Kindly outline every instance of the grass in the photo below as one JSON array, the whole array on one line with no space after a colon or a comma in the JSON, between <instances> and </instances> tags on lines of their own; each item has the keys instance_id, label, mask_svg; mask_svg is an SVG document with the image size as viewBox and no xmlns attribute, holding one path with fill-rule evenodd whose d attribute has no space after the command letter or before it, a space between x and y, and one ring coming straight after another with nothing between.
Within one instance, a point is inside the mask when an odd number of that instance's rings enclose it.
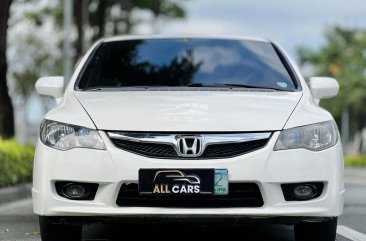
<instances>
[{"instance_id":1,"label":"grass","mask_svg":"<svg viewBox=\"0 0 366 241\"><path fill-rule=\"evenodd\" d=\"M345 166L348 167L366 167L366 155L349 155L351 156L346 156L345 161Z\"/></svg>"},{"instance_id":2,"label":"grass","mask_svg":"<svg viewBox=\"0 0 366 241\"><path fill-rule=\"evenodd\" d=\"M12 185L31 181L32 177L32 173L34 154L34 146L28 145L19 145L14 139L8 140L4 140L0 138L0 187L8 186Z\"/></svg>"}]
</instances>

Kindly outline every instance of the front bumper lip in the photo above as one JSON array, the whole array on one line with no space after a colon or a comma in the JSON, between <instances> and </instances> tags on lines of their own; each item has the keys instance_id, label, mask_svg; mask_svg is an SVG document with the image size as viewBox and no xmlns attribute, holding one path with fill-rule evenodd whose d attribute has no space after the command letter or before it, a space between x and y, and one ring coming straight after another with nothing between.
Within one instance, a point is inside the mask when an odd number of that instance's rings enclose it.
<instances>
[{"instance_id":1,"label":"front bumper lip","mask_svg":"<svg viewBox=\"0 0 366 241\"><path fill-rule=\"evenodd\" d=\"M265 206L258 208L167 208L145 207L126 207L108 206L102 203L97 203L89 201L75 201L58 198L54 200L53 205L48 207L47 216L97 216L101 217L105 216L112 217L118 217L122 218L150 216L153 217L195 217L199 218L206 217L217 217L224 218L226 217L249 218L286 217L284 216L295 217L303 216L314 217L326 217L337 216L341 214L335 212L334 208L318 204L321 203L327 202L326 197L304 202L292 202L285 205ZM33 199L37 200L39 193L32 189ZM344 191L341 191L336 198L338 200L343 200ZM340 207L343 206L343 203L339 203Z\"/></svg>"},{"instance_id":2,"label":"front bumper lip","mask_svg":"<svg viewBox=\"0 0 366 241\"><path fill-rule=\"evenodd\" d=\"M99 216L77 217L60 216L48 217L48 220L56 224L63 224L80 225L94 223L117 223L140 224L146 224L159 223L159 224L170 223L199 224L200 226L203 223L211 225L228 226L233 226L237 225L240 226L254 224L284 224L291 225L302 222L320 222L336 218L334 217L319 217L295 216L297 217L289 216L276 217L268 216L264 217L258 216L246 217L248 216L239 216L225 217L214 215L207 216L203 215L192 216L190 215L173 215L169 216L161 215L151 215L135 216L130 216Z\"/></svg>"}]
</instances>

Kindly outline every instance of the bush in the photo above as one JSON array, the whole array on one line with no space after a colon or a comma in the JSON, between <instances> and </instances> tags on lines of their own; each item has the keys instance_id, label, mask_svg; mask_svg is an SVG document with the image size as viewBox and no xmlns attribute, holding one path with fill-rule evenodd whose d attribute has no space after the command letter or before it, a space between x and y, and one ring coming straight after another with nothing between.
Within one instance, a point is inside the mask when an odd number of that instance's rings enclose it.
<instances>
[{"instance_id":1,"label":"bush","mask_svg":"<svg viewBox=\"0 0 366 241\"><path fill-rule=\"evenodd\" d=\"M347 166L366 167L366 155L353 155L351 156L347 156L345 159L345 166Z\"/></svg>"},{"instance_id":2,"label":"bush","mask_svg":"<svg viewBox=\"0 0 366 241\"><path fill-rule=\"evenodd\" d=\"M0 187L12 185L24 182L29 182L32 178L32 172L34 153L34 147L29 145L26 146L17 144L15 140L4 140L0 139Z\"/></svg>"}]
</instances>

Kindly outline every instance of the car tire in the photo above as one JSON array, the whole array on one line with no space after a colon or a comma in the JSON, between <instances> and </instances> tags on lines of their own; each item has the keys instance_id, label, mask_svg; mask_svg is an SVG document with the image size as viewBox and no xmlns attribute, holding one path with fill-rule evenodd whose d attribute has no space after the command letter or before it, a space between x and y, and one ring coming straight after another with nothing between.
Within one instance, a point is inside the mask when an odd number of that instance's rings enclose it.
<instances>
[{"instance_id":1,"label":"car tire","mask_svg":"<svg viewBox=\"0 0 366 241\"><path fill-rule=\"evenodd\" d=\"M326 221L320 222L307 222L299 223L294 225L295 240L298 241L335 241L336 237L337 222L337 218L333 218L331 219Z\"/></svg>"},{"instance_id":2,"label":"car tire","mask_svg":"<svg viewBox=\"0 0 366 241\"><path fill-rule=\"evenodd\" d=\"M82 225L76 226L64 224L57 224L52 222L46 217L40 216L39 219L41 238L42 241L81 241L82 239Z\"/></svg>"}]
</instances>

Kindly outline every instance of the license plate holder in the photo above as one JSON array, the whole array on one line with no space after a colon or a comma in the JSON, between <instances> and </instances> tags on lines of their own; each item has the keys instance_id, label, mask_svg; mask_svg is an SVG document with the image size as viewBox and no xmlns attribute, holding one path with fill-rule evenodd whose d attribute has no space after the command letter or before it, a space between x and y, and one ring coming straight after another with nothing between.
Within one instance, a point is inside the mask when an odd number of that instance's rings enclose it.
<instances>
[{"instance_id":1,"label":"license plate holder","mask_svg":"<svg viewBox=\"0 0 366 241\"><path fill-rule=\"evenodd\" d=\"M139 194L142 195L169 196L190 195L194 196L199 195L228 195L228 174L227 169L139 169Z\"/></svg>"}]
</instances>

